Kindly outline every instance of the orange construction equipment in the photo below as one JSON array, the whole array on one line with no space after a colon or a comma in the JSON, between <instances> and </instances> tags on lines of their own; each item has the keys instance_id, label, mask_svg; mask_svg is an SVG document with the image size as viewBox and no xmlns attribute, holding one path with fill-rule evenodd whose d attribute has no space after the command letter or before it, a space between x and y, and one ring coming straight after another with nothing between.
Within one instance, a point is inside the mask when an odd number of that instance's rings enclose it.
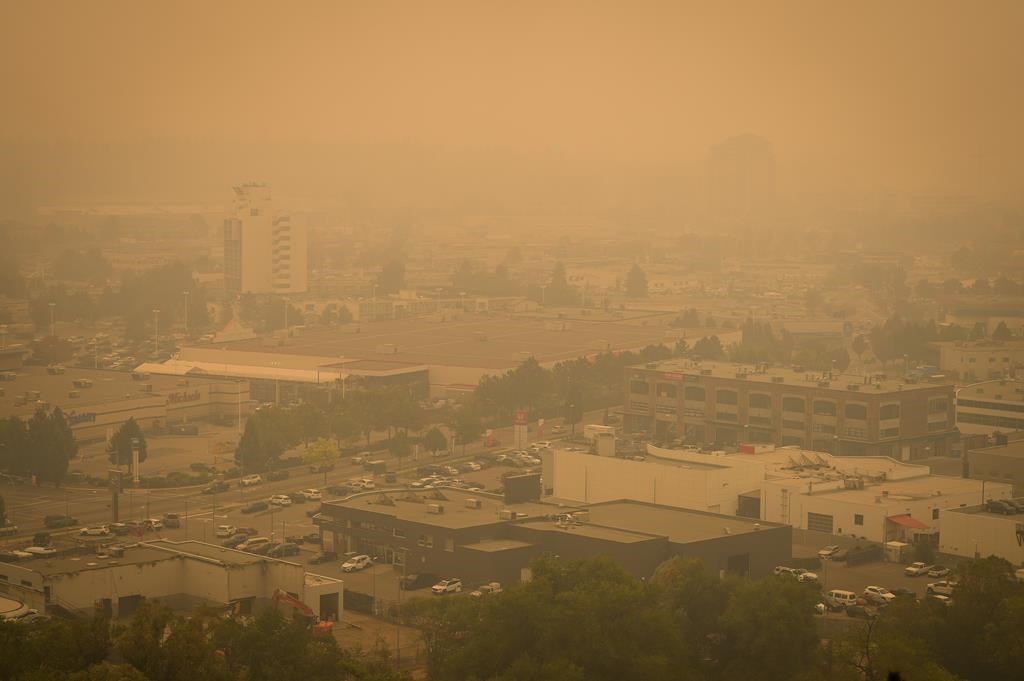
<instances>
[{"instance_id":1,"label":"orange construction equipment","mask_svg":"<svg viewBox=\"0 0 1024 681\"><path fill-rule=\"evenodd\" d=\"M320 621L309 606L290 594L279 589L275 589L272 598L273 607L276 611L281 600L290 605L298 612L307 619L314 636L331 636L333 631L333 623L329 621Z\"/></svg>"}]
</instances>

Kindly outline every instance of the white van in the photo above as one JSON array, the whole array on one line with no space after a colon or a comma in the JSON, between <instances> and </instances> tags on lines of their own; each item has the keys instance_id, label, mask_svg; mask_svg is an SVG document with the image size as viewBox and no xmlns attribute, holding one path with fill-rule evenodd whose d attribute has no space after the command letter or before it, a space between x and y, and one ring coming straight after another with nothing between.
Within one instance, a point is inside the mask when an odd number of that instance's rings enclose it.
<instances>
[{"instance_id":1,"label":"white van","mask_svg":"<svg viewBox=\"0 0 1024 681\"><path fill-rule=\"evenodd\" d=\"M856 593L850 591L838 589L833 589L828 592L827 596L835 602L843 606L851 606L857 604L858 597Z\"/></svg>"}]
</instances>

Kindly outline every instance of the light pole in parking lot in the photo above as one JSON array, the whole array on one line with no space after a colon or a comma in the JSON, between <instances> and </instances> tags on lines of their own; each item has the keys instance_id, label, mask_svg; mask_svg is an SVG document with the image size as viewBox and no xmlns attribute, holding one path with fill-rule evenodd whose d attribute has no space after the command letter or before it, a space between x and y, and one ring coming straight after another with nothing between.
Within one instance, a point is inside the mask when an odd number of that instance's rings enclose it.
<instances>
[{"instance_id":1,"label":"light pole in parking lot","mask_svg":"<svg viewBox=\"0 0 1024 681\"><path fill-rule=\"evenodd\" d=\"M157 307L152 310L154 314L154 360L158 354L159 333L159 315L160 311Z\"/></svg>"}]
</instances>

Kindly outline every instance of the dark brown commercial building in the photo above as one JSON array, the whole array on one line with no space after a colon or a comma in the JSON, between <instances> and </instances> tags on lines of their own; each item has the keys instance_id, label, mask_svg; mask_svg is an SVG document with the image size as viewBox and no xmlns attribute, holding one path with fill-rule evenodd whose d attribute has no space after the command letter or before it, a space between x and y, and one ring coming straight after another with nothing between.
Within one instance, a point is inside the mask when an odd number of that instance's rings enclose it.
<instances>
[{"instance_id":1,"label":"dark brown commercial building","mask_svg":"<svg viewBox=\"0 0 1024 681\"><path fill-rule=\"evenodd\" d=\"M326 543L339 552L353 551L374 556L409 574L431 573L440 577L459 577L468 585L493 581L516 583L524 577L532 559L545 555L569 559L607 556L638 577L649 577L660 563L677 555L701 560L709 570L761 577L791 558L791 528L785 525L632 501L615 501L589 505L535 501L509 504L499 495L444 488L422 492L407 491L367 492L338 501L325 502L316 522L321 526Z\"/></svg>"},{"instance_id":2,"label":"dark brown commercial building","mask_svg":"<svg viewBox=\"0 0 1024 681\"><path fill-rule=\"evenodd\" d=\"M1010 434L1005 443L968 450L966 471L971 479L1009 483L1013 485L1015 494L1024 493L1024 440L1023 433L1018 432Z\"/></svg>"},{"instance_id":3,"label":"dark brown commercial building","mask_svg":"<svg viewBox=\"0 0 1024 681\"><path fill-rule=\"evenodd\" d=\"M696 444L735 445L741 443L769 443L781 446L791 445L842 455L880 455L906 460L949 454L959 435L955 425L954 387L883 376L828 375L795 368L752 367L736 364L675 359L626 368L624 412L626 430L650 432L659 442L677 439Z\"/></svg>"}]
</instances>

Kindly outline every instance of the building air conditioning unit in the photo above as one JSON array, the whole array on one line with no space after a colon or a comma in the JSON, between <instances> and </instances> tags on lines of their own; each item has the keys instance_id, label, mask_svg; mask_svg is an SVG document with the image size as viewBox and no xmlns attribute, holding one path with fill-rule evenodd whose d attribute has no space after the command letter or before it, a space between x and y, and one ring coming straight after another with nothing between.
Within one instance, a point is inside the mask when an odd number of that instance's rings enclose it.
<instances>
[{"instance_id":1,"label":"building air conditioning unit","mask_svg":"<svg viewBox=\"0 0 1024 681\"><path fill-rule=\"evenodd\" d=\"M474 498L469 498L465 500L465 507L473 509L479 509L483 506L481 500Z\"/></svg>"},{"instance_id":2,"label":"building air conditioning unit","mask_svg":"<svg viewBox=\"0 0 1024 681\"><path fill-rule=\"evenodd\" d=\"M508 509L503 509L499 511L499 519L504 520L511 520L515 519L516 515L515 511Z\"/></svg>"},{"instance_id":3,"label":"building air conditioning unit","mask_svg":"<svg viewBox=\"0 0 1024 681\"><path fill-rule=\"evenodd\" d=\"M431 504L427 504L427 512L433 514L443 514L444 510L443 505L434 503L429 503Z\"/></svg>"}]
</instances>

